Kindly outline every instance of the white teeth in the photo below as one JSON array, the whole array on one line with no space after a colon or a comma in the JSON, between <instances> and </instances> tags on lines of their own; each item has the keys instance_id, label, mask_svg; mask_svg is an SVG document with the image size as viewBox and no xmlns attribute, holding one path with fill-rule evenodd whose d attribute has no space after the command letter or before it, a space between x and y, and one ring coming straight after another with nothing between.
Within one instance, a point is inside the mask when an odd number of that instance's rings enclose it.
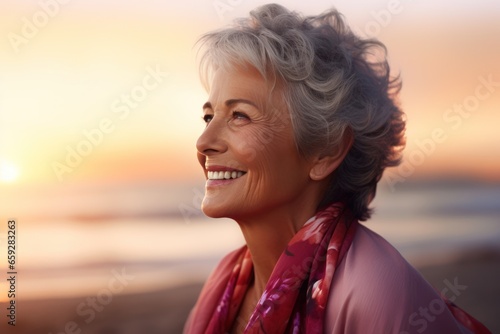
<instances>
[{"instance_id":1,"label":"white teeth","mask_svg":"<svg viewBox=\"0 0 500 334\"><path fill-rule=\"evenodd\" d=\"M244 175L246 173L239 171L231 171L233 172L227 171L208 171L207 173L208 179L215 180L221 180L226 179L226 180L239 178L240 177Z\"/></svg>"}]
</instances>

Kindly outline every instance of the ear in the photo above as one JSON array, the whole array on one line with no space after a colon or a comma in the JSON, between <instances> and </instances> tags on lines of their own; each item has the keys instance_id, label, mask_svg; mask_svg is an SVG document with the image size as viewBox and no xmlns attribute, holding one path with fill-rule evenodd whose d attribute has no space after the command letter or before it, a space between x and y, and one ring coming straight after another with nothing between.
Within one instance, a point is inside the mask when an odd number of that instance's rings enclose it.
<instances>
[{"instance_id":1,"label":"ear","mask_svg":"<svg viewBox=\"0 0 500 334\"><path fill-rule=\"evenodd\" d=\"M353 143L353 136L351 128L347 128L344 132L341 142L336 152L332 152L332 155L324 154L319 154L314 158L312 167L311 167L309 175L312 180L318 181L322 180L326 178L334 171L335 171L342 162L350 149Z\"/></svg>"}]
</instances>

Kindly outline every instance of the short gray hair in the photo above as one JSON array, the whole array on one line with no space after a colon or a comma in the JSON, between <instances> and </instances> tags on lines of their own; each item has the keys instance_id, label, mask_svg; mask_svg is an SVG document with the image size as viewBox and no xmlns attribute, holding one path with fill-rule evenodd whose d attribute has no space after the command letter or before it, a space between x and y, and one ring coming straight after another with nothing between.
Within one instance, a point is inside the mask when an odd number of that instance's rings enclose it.
<instances>
[{"instance_id":1,"label":"short gray hair","mask_svg":"<svg viewBox=\"0 0 500 334\"><path fill-rule=\"evenodd\" d=\"M269 4L253 10L248 18L237 20L234 26L205 34L200 40L204 49L200 64L200 72L203 83L208 84L211 71L220 67L239 65L252 65L266 78L274 78L282 84L287 107L290 113L298 151L305 157L313 153L336 152L343 141L346 132L353 136L353 143L344 160L334 173L320 207L336 201L345 201L359 221L370 218L371 210L368 206L375 195L377 184L387 166L397 166L400 162L400 153L404 145L405 116L395 101L401 87L400 77L391 77L385 47L380 41L373 39L362 39L351 31L337 10L332 9L320 15L305 17L276 4Z\"/></svg>"}]
</instances>

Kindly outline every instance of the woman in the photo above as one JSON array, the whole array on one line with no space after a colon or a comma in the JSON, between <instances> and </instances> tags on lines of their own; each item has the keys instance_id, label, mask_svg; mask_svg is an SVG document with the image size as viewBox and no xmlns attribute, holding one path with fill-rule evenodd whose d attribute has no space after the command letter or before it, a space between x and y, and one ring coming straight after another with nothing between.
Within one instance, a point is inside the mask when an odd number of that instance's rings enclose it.
<instances>
[{"instance_id":1,"label":"woman","mask_svg":"<svg viewBox=\"0 0 500 334\"><path fill-rule=\"evenodd\" d=\"M357 222L370 218L369 204L373 198L384 168L398 165L404 130L403 114L393 99L400 89L400 81L390 77L384 46L378 41L360 39L352 33L334 9L320 16L305 18L278 5L266 5L251 12L251 17L230 28L210 33L202 37L204 51L201 62L202 76L210 96L202 109L206 128L197 143L198 158L207 179L202 208L207 217L230 217L238 223L247 245L226 256L210 276L185 326L185 333L430 333L488 333L487 329L463 311L441 298L392 246L375 233Z\"/></svg>"}]
</instances>

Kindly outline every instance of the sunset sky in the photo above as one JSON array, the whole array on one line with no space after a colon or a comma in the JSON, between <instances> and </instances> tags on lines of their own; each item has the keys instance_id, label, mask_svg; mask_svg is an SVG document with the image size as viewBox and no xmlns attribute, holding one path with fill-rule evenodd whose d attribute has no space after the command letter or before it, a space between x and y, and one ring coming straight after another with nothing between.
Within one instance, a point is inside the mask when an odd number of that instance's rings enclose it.
<instances>
[{"instance_id":1,"label":"sunset sky","mask_svg":"<svg viewBox=\"0 0 500 334\"><path fill-rule=\"evenodd\" d=\"M202 111L207 95L199 81L195 43L202 34L226 25L268 1L232 0L0 0L0 246L1 270L6 264L7 221L14 218L18 223L19 264L23 267L22 298L71 296L100 290L89 262L96 264L99 270L112 263L138 264L189 257L214 259L243 243L238 227L223 220L205 224L200 205L203 194L204 177L196 157L195 142L203 130ZM400 101L407 118L407 144L402 165L387 171L382 181L391 188L408 180L414 181L444 179L483 181L484 189L442 189L419 192L411 187L404 193L379 191L376 198L375 230L408 254L427 253L427 260L439 260L438 252L445 248L457 249L473 241L483 246L489 243L499 245L499 188L489 186L500 183L500 1L405 0L317 1L282 0L278 3L308 15L318 14L335 5L358 34L379 39L387 46L393 74L401 74L403 83ZM165 283L165 273L155 271L147 274L136 268L140 292ZM168 274L181 282L186 277L173 272ZM200 273L199 262L195 262L194 273ZM7 291L5 281L0 283L0 291ZM8 297L1 292L0 303ZM51 270L67 267L67 272Z\"/></svg>"},{"instance_id":2,"label":"sunset sky","mask_svg":"<svg viewBox=\"0 0 500 334\"><path fill-rule=\"evenodd\" d=\"M0 165L0 182L13 188L18 185L157 180L188 180L201 177L195 156L195 140L202 130L201 111L206 95L198 81L195 42L202 33L230 23L233 18L243 16L265 1L190 0L176 1L65 1L61 4L55 0L27 1L6 0L0 3ZM309 2L286 0L279 3L307 14L318 13L335 5L359 33L378 38L387 45L394 74L400 72L403 78L402 105L408 120L407 130L406 169L392 172L406 177L441 176L467 176L500 181L500 114L498 109L500 105L500 3L495 0L477 2L465 1L338 1L321 1Z\"/></svg>"}]
</instances>

